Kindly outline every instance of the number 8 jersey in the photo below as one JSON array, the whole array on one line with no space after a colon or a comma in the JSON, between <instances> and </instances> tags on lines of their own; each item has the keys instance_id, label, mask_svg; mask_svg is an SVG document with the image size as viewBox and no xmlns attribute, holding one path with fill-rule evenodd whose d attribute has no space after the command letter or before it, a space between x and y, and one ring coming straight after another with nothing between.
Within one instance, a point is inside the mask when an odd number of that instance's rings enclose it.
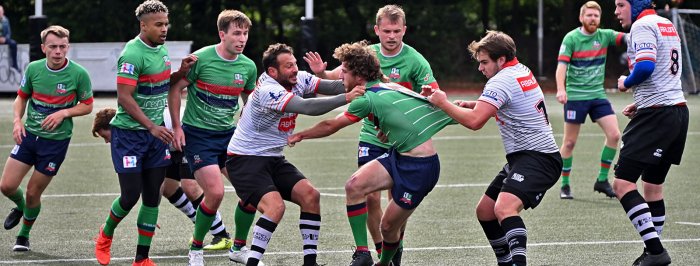
<instances>
[{"instance_id":1,"label":"number 8 jersey","mask_svg":"<svg viewBox=\"0 0 700 266\"><path fill-rule=\"evenodd\" d=\"M630 31L630 40L628 44L627 52L629 59L630 72L638 61L650 61L655 62L655 69L651 76L635 87L634 94L635 105L639 108L644 108L654 106L669 106L685 102L681 84L682 58L680 38L673 24L668 19L658 16L654 10L645 10L633 24Z\"/></svg>"},{"instance_id":2,"label":"number 8 jersey","mask_svg":"<svg viewBox=\"0 0 700 266\"><path fill-rule=\"evenodd\" d=\"M529 68L522 64L515 58L505 64L503 68L487 82L482 94L478 100L492 105L498 109L496 119L505 149L507 154L525 150L537 151L544 153L553 153L559 150L554 138L548 118L543 94L540 87Z\"/></svg>"}]
</instances>

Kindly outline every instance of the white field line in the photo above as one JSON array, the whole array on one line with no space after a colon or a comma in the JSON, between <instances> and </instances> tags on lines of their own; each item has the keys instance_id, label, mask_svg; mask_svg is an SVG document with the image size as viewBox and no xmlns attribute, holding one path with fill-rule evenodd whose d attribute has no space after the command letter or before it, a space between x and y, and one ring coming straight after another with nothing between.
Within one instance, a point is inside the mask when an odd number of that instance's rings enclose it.
<instances>
[{"instance_id":1,"label":"white field line","mask_svg":"<svg viewBox=\"0 0 700 266\"><path fill-rule=\"evenodd\" d=\"M676 224L691 225L696 226L700 226L700 223L692 222L676 222Z\"/></svg>"},{"instance_id":2,"label":"white field line","mask_svg":"<svg viewBox=\"0 0 700 266\"><path fill-rule=\"evenodd\" d=\"M638 245L641 241L636 240L602 241L590 241L568 242L556 242L534 243L528 243L528 247L549 246L575 246L598 245L607 245L630 244ZM96 262L95 258L76 258L74 259L57 259L35 260L0 260L0 264L36 264L82 262ZM491 249L490 245L476 245L474 246L459 246L437 247L409 248L405 248L406 251L426 251L445 250L443 251L456 250L483 249ZM664 243L676 242L677 243L700 242L700 238L691 238L689 239L663 239ZM285 252L266 252L265 256L288 255L302 255L304 252L294 251L287 251ZM180 255L176 256L149 256L155 260L173 259L185 259L188 255ZM329 251L319 250L318 253L324 254L345 253L350 254L352 250L335 250ZM132 261L134 257L112 257L111 261ZM228 257L227 253L212 255L205 255L205 257Z\"/></svg>"}]
</instances>

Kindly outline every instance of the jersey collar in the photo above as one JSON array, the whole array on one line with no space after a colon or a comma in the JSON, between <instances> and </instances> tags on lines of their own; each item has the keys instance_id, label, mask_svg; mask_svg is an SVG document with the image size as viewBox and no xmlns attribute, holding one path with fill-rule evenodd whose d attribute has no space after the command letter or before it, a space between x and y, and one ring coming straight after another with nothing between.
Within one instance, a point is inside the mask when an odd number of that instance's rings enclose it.
<instances>
[{"instance_id":1,"label":"jersey collar","mask_svg":"<svg viewBox=\"0 0 700 266\"><path fill-rule=\"evenodd\" d=\"M645 16L651 15L655 15L657 14L655 10L653 9L645 9L645 10L641 12L637 19L638 20Z\"/></svg>"},{"instance_id":2,"label":"jersey collar","mask_svg":"<svg viewBox=\"0 0 700 266\"><path fill-rule=\"evenodd\" d=\"M506 62L503 66L503 68L505 68L517 65L518 63L519 65L519 61L518 61L517 57L513 57L515 58L510 61Z\"/></svg>"}]
</instances>

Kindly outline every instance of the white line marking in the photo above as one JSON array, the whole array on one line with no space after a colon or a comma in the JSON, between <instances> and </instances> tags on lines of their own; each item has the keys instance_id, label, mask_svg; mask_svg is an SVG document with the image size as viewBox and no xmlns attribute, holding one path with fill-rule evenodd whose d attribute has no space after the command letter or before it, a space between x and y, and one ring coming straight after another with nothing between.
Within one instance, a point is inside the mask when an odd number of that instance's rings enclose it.
<instances>
[{"instance_id":1,"label":"white line marking","mask_svg":"<svg viewBox=\"0 0 700 266\"><path fill-rule=\"evenodd\" d=\"M700 223L686 222L676 222L676 224L677 224L689 225L700 226Z\"/></svg>"},{"instance_id":2,"label":"white line marking","mask_svg":"<svg viewBox=\"0 0 700 266\"><path fill-rule=\"evenodd\" d=\"M617 241L592 241L568 242L529 243L528 247L545 246L561 246L584 245L605 245L628 244L639 244L640 240L621 240ZM0 264L17 264L22 263L27 264L50 263L85 262L96 262L95 258L83 258L81 259L58 259L36 260L14 260L10 261L4 260L0 260ZM405 248L404 249L408 251L424 251L447 250L485 249L491 249L490 245L477 245L473 246L463 246L441 247ZM265 256L284 255L302 255L304 252L294 251L284 251L282 252L266 252ZM700 238L693 238L689 239L664 239L663 243L674 242L700 242ZM183 259L188 257L185 255L180 255L176 256L149 256L153 259ZM350 254L352 250L335 250L327 251L319 250L318 253L325 254L345 253ZM134 257L118 257L110 259L113 261L132 261ZM224 254L206 255L204 257L212 258L217 257L228 257L227 253Z\"/></svg>"}]
</instances>

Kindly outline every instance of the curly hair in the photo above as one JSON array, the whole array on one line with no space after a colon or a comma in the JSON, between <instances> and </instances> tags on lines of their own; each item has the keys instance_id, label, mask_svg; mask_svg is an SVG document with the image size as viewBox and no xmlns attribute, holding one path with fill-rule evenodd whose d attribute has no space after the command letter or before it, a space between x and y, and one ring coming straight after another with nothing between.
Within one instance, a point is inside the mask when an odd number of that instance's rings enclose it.
<instances>
[{"instance_id":1,"label":"curly hair","mask_svg":"<svg viewBox=\"0 0 700 266\"><path fill-rule=\"evenodd\" d=\"M366 40L353 43L347 43L337 47L334 51L333 57L346 64L347 71L351 72L355 75L361 77L367 81L372 81L380 79L383 75L381 71L380 64L375 51L370 48Z\"/></svg>"},{"instance_id":2,"label":"curly hair","mask_svg":"<svg viewBox=\"0 0 700 266\"><path fill-rule=\"evenodd\" d=\"M251 27L252 23L250 19L243 13L239 11L235 10L224 10L218 15L217 22L217 26L219 31L229 32L227 31L231 25L235 25L242 29L246 29Z\"/></svg>"},{"instance_id":3,"label":"curly hair","mask_svg":"<svg viewBox=\"0 0 700 266\"><path fill-rule=\"evenodd\" d=\"M45 43L46 39L46 37L50 34L52 34L60 38L69 38L70 32L69 30L61 26L57 25L52 25L43 30L40 34L41 39L42 43Z\"/></svg>"},{"instance_id":4,"label":"curly hair","mask_svg":"<svg viewBox=\"0 0 700 266\"><path fill-rule=\"evenodd\" d=\"M116 109L108 107L100 110L96 114L93 123L92 134L95 138L100 136L96 133L101 130L110 130L110 122L116 114Z\"/></svg>"},{"instance_id":5,"label":"curly hair","mask_svg":"<svg viewBox=\"0 0 700 266\"><path fill-rule=\"evenodd\" d=\"M277 44L272 44L268 46L267 50L263 53L263 57L262 61L264 70L266 72L269 67L279 68L279 63L277 59L280 54L287 53L292 54L294 53L292 47L282 43L275 43Z\"/></svg>"},{"instance_id":6,"label":"curly hair","mask_svg":"<svg viewBox=\"0 0 700 266\"><path fill-rule=\"evenodd\" d=\"M516 47L512 38L508 35L500 31L488 30L486 36L480 40L471 42L468 46L468 49L474 59L477 59L477 56L480 51L484 51L488 53L489 57L494 61L503 56L505 57L506 61L510 61L514 59L516 55Z\"/></svg>"},{"instance_id":7,"label":"curly hair","mask_svg":"<svg viewBox=\"0 0 700 266\"><path fill-rule=\"evenodd\" d=\"M161 1L157 0L146 0L136 8L135 13L136 17L140 22L144 15L156 13L169 13L167 8Z\"/></svg>"}]
</instances>

